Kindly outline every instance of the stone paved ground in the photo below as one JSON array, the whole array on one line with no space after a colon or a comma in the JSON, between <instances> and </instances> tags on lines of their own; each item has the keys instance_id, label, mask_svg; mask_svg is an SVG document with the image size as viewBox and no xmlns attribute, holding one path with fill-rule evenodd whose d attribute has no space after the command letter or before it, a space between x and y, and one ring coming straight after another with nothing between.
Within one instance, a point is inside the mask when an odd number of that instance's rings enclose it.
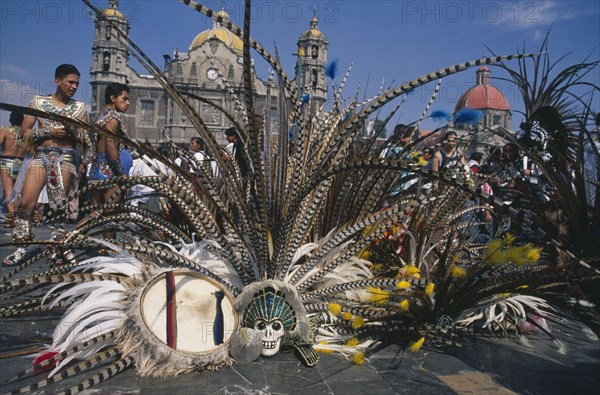
<instances>
[{"instance_id":1,"label":"stone paved ground","mask_svg":"<svg viewBox=\"0 0 600 395\"><path fill-rule=\"evenodd\" d=\"M541 335L533 335L530 348L508 339L483 339L465 340L462 347L452 347L441 350L423 349L416 353L404 353L394 346L388 347L371 356L364 365L358 366L337 355L321 354L321 360L315 368L301 366L292 353L281 353L271 358L258 360L253 363L224 368L216 372L205 372L166 379L141 378L131 369L85 391L91 394L335 394L461 394L600 394L600 342L591 340L576 328L572 328L569 334L554 332L567 347L567 355L559 353L556 346ZM56 316L4 319L0 326L0 382L4 382L31 363L31 356L12 356L16 350L36 345L49 338ZM77 384L80 380L68 379L50 388L46 393L54 393ZM9 233L1 229L0 244L9 242ZM38 237L47 237L50 229L43 227L37 231ZM0 248L2 258L14 249L6 246ZM0 387L1 393L19 388L11 385ZM3 277L10 273L10 268L1 268L0 273Z\"/></svg>"}]
</instances>

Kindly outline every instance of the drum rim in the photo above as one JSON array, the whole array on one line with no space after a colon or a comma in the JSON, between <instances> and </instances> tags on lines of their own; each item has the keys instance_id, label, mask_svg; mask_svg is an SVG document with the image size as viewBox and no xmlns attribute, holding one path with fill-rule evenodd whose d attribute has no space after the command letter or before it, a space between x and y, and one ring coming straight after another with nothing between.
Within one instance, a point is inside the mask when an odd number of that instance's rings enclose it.
<instances>
[{"instance_id":1,"label":"drum rim","mask_svg":"<svg viewBox=\"0 0 600 395\"><path fill-rule=\"evenodd\" d=\"M165 277L167 272L173 272L174 276L181 275L189 275L200 279L205 280L214 285L224 292L225 296L230 302L232 307L234 324L232 334L238 329L239 322L239 318L235 308L235 299L229 290L217 281L203 274L187 270L167 270L159 273L144 286L139 298L139 308L141 318L148 332L162 345L172 351L192 356L203 356L213 354L224 348L228 347L232 337L231 335L220 344L209 350L196 352L171 348L155 334L147 322L144 310L144 304L143 304L147 291L153 287L157 282L161 280L161 277Z\"/></svg>"}]
</instances>

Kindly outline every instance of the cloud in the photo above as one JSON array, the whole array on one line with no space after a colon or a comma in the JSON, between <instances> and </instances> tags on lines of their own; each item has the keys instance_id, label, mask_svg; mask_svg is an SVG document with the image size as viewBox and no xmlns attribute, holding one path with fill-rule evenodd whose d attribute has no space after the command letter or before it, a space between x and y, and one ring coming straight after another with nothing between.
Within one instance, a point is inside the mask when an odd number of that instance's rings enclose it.
<instances>
[{"instance_id":1,"label":"cloud","mask_svg":"<svg viewBox=\"0 0 600 395\"><path fill-rule=\"evenodd\" d=\"M562 2L551 0L546 1L508 2L489 2L482 6L480 24L485 24L515 31L534 29L538 29L541 27L548 27L557 22L571 20L586 16L594 15L598 14L599 8L594 2Z\"/></svg>"},{"instance_id":2,"label":"cloud","mask_svg":"<svg viewBox=\"0 0 600 395\"><path fill-rule=\"evenodd\" d=\"M18 66L10 64L2 64L1 66L0 64L0 69L4 72L10 73L18 75L26 75L30 74L24 69Z\"/></svg>"}]
</instances>

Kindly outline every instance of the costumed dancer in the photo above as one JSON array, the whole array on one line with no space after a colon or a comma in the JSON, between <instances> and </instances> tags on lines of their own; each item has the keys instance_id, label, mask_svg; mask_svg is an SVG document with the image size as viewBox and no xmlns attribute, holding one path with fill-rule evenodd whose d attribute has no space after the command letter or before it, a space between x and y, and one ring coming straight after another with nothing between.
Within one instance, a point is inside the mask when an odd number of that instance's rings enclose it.
<instances>
[{"instance_id":1,"label":"costumed dancer","mask_svg":"<svg viewBox=\"0 0 600 395\"><path fill-rule=\"evenodd\" d=\"M13 241L18 242L33 240L32 225L32 215L42 188L46 185L50 209L54 211L66 210L68 193L76 177L79 165L75 159L83 157L76 153L78 142L86 149L89 145L89 137L86 130L80 129L55 120L40 118L26 114L20 131L27 153L31 154L31 159L25 161L22 174L23 180L18 182L14 192L22 194L15 221L15 228L12 235ZM76 67L70 64L62 64L55 69L56 93L46 96L35 96L30 104L30 108L87 122L87 114L84 103L73 99L79 85L80 73ZM63 235L64 221L59 221L52 233L53 239L58 240ZM21 257L14 257L13 264ZM37 120L39 128L34 128Z\"/></svg>"},{"instance_id":2,"label":"costumed dancer","mask_svg":"<svg viewBox=\"0 0 600 395\"><path fill-rule=\"evenodd\" d=\"M93 158L88 180L92 182L105 180L120 176L127 176L132 165L131 155L122 147L116 139L109 135L102 134L98 136L95 154ZM127 131L123 114L129 107L129 89L125 84L114 83L107 86L105 92L105 107L97 116L95 124L103 128L108 132L114 135L126 135ZM105 189L94 191L93 197L94 203L117 203L124 199L117 186ZM114 231L106 229L103 233L105 238L115 239L116 235ZM93 217L98 215L97 211L89 215Z\"/></svg>"},{"instance_id":3,"label":"costumed dancer","mask_svg":"<svg viewBox=\"0 0 600 395\"><path fill-rule=\"evenodd\" d=\"M11 126L6 128L0 128L0 145L3 149L3 153L0 157L0 173L2 181L3 195L7 210L5 228L9 228L14 227L15 214L17 206L15 201L9 203L8 199L11 195L23 161L24 151L20 134L20 127L23 120L23 113L16 111L12 111L9 118Z\"/></svg>"}]
</instances>

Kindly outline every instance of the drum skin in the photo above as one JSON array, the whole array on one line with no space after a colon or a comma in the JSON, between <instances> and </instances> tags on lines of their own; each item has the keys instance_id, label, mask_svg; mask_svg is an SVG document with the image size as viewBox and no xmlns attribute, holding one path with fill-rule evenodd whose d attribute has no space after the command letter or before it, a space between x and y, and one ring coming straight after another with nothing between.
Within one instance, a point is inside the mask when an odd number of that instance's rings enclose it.
<instances>
[{"instance_id":1,"label":"drum skin","mask_svg":"<svg viewBox=\"0 0 600 395\"><path fill-rule=\"evenodd\" d=\"M226 346L237 325L237 315L234 308L235 301L232 295L222 286L215 281L198 273L186 271L162 272L148 284L144 290L140 301L141 313L144 322L152 334L163 343L178 351L195 354L206 354Z\"/></svg>"}]
</instances>

